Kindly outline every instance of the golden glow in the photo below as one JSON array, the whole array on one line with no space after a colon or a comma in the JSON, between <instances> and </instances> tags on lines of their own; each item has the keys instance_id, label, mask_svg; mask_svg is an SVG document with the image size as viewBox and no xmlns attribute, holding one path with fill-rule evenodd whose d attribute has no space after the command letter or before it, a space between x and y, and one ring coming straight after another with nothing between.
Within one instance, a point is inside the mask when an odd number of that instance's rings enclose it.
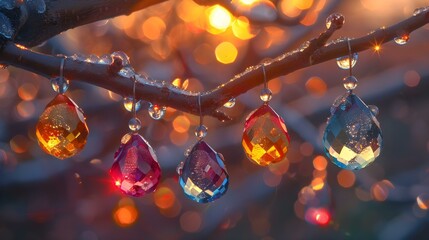
<instances>
[{"instance_id":1,"label":"golden glow","mask_svg":"<svg viewBox=\"0 0 429 240\"><path fill-rule=\"evenodd\" d=\"M162 209L166 209L171 208L174 204L176 199L175 195L171 189L167 187L161 187L157 189L153 195L154 199L155 205Z\"/></svg>"},{"instance_id":2,"label":"golden glow","mask_svg":"<svg viewBox=\"0 0 429 240\"><path fill-rule=\"evenodd\" d=\"M25 118L29 118L33 116L35 112L35 107L33 103L34 102L28 101L21 101L21 102L17 104L16 108L18 113L20 117Z\"/></svg>"},{"instance_id":3,"label":"golden glow","mask_svg":"<svg viewBox=\"0 0 429 240\"><path fill-rule=\"evenodd\" d=\"M314 76L315 77L310 77L307 81L305 85L306 88L309 93L315 96L324 96L327 90L327 84L321 78Z\"/></svg>"},{"instance_id":4,"label":"golden glow","mask_svg":"<svg viewBox=\"0 0 429 240\"><path fill-rule=\"evenodd\" d=\"M242 40L247 40L252 38L256 36L256 34L253 34L250 28L249 20L245 17L244 16L240 16L234 21L231 27L233 32L234 36Z\"/></svg>"},{"instance_id":5,"label":"golden glow","mask_svg":"<svg viewBox=\"0 0 429 240\"><path fill-rule=\"evenodd\" d=\"M311 186L313 190L317 191L323 189L323 188L325 185L324 180L321 178L314 178L311 183Z\"/></svg>"},{"instance_id":6,"label":"golden glow","mask_svg":"<svg viewBox=\"0 0 429 240\"><path fill-rule=\"evenodd\" d=\"M381 50L381 46L377 44L377 45L374 46L374 50L377 52L379 52Z\"/></svg>"},{"instance_id":7,"label":"golden glow","mask_svg":"<svg viewBox=\"0 0 429 240\"><path fill-rule=\"evenodd\" d=\"M227 64L233 63L235 61L238 54L238 50L237 49L232 43L226 41L221 43L216 47L215 52L216 58L220 63Z\"/></svg>"},{"instance_id":8,"label":"golden glow","mask_svg":"<svg viewBox=\"0 0 429 240\"><path fill-rule=\"evenodd\" d=\"M345 188L349 188L353 186L355 182L356 176L355 178L355 174L351 171L347 170L342 169L344 170L339 171L337 176L337 180L340 186L344 187Z\"/></svg>"},{"instance_id":9,"label":"golden glow","mask_svg":"<svg viewBox=\"0 0 429 240\"><path fill-rule=\"evenodd\" d=\"M327 162L326 158L320 155L316 156L313 160L313 165L316 170L321 171L325 170L327 166L328 162Z\"/></svg>"},{"instance_id":10,"label":"golden glow","mask_svg":"<svg viewBox=\"0 0 429 240\"><path fill-rule=\"evenodd\" d=\"M189 129L190 125L190 121L188 117L184 115L179 115L174 119L172 124L175 131L179 133L186 133Z\"/></svg>"},{"instance_id":11,"label":"golden glow","mask_svg":"<svg viewBox=\"0 0 429 240\"><path fill-rule=\"evenodd\" d=\"M313 0L292 0L291 3L292 5L298 9L303 10L309 9L313 4Z\"/></svg>"},{"instance_id":12,"label":"golden glow","mask_svg":"<svg viewBox=\"0 0 429 240\"><path fill-rule=\"evenodd\" d=\"M219 5L215 5L207 9L207 13L206 13L208 17L210 26L216 30L220 32L224 32L230 25L232 20L232 16L230 12L223 7ZM210 32L215 34L217 33L215 32Z\"/></svg>"},{"instance_id":13,"label":"golden glow","mask_svg":"<svg viewBox=\"0 0 429 240\"><path fill-rule=\"evenodd\" d=\"M169 135L170 139L170 141L174 144L178 146L182 146L188 141L189 137L188 133L187 132L183 133L180 133L176 131L171 131Z\"/></svg>"},{"instance_id":14,"label":"golden glow","mask_svg":"<svg viewBox=\"0 0 429 240\"><path fill-rule=\"evenodd\" d=\"M138 214L137 209L133 206L135 205L124 205L126 206L121 206L116 209L113 214L113 217L115 221L117 224L118 225L122 227L126 227L132 225L137 220Z\"/></svg>"},{"instance_id":15,"label":"golden glow","mask_svg":"<svg viewBox=\"0 0 429 240\"><path fill-rule=\"evenodd\" d=\"M239 0L239 3L245 5L249 6L257 2L259 0Z\"/></svg>"},{"instance_id":16,"label":"golden glow","mask_svg":"<svg viewBox=\"0 0 429 240\"><path fill-rule=\"evenodd\" d=\"M23 83L18 89L18 94L21 99L25 101L29 101L34 99L38 91L37 87L31 83Z\"/></svg>"},{"instance_id":17,"label":"golden glow","mask_svg":"<svg viewBox=\"0 0 429 240\"><path fill-rule=\"evenodd\" d=\"M429 208L429 195L427 194L423 194L419 195L416 199L417 205L418 205L420 209L424 210L428 210Z\"/></svg>"},{"instance_id":18,"label":"golden glow","mask_svg":"<svg viewBox=\"0 0 429 240\"><path fill-rule=\"evenodd\" d=\"M161 38L164 33L166 26L163 20L159 17L154 16L149 18L143 23L142 28L144 36L151 40L157 40Z\"/></svg>"},{"instance_id":19,"label":"golden glow","mask_svg":"<svg viewBox=\"0 0 429 240\"><path fill-rule=\"evenodd\" d=\"M189 84L189 79L182 80L181 78L177 78L172 81L172 85L173 85L177 88L184 90L186 90Z\"/></svg>"}]
</instances>

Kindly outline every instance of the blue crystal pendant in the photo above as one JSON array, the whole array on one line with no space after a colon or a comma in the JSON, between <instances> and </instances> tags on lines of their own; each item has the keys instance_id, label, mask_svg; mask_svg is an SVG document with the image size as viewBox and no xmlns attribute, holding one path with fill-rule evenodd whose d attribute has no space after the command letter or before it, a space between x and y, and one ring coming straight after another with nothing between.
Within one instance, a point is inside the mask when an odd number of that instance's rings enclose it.
<instances>
[{"instance_id":1,"label":"blue crystal pendant","mask_svg":"<svg viewBox=\"0 0 429 240\"><path fill-rule=\"evenodd\" d=\"M383 140L380 125L374 114L364 102L357 96L350 92L336 99L331 109L331 116L328 121L323 138L323 146L326 154L331 160L335 164L341 168L352 170L357 170L365 167L374 161L380 155Z\"/></svg>"},{"instance_id":2,"label":"blue crystal pendant","mask_svg":"<svg viewBox=\"0 0 429 240\"><path fill-rule=\"evenodd\" d=\"M184 162L181 163L178 168L179 178L179 182L186 196L195 201L201 203L206 203L211 202L219 198L225 194L228 188L229 181L229 177L223 162L223 156L212 149L207 143L200 139L194 146Z\"/></svg>"}]
</instances>

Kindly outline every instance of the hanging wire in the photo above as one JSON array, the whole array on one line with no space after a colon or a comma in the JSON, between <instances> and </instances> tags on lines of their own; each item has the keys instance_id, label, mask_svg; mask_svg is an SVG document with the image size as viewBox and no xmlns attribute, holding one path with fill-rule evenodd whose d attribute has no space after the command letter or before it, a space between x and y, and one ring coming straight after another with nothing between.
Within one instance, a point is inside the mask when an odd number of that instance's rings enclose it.
<instances>
[{"instance_id":1,"label":"hanging wire","mask_svg":"<svg viewBox=\"0 0 429 240\"><path fill-rule=\"evenodd\" d=\"M200 126L204 125L203 124L203 118L201 106L201 93L199 93L198 98L199 116L200 114Z\"/></svg>"},{"instance_id":2,"label":"hanging wire","mask_svg":"<svg viewBox=\"0 0 429 240\"><path fill-rule=\"evenodd\" d=\"M136 109L136 85L137 81L135 76L134 74L132 78L133 80L133 98L132 109L133 117L136 118L137 118Z\"/></svg>"},{"instance_id":3,"label":"hanging wire","mask_svg":"<svg viewBox=\"0 0 429 240\"><path fill-rule=\"evenodd\" d=\"M60 77L63 78L64 78L64 70L65 62L65 58L62 58L60 64Z\"/></svg>"},{"instance_id":4,"label":"hanging wire","mask_svg":"<svg viewBox=\"0 0 429 240\"><path fill-rule=\"evenodd\" d=\"M349 55L349 76L352 76L352 58L353 56L350 42L350 38L347 38L348 49Z\"/></svg>"},{"instance_id":5,"label":"hanging wire","mask_svg":"<svg viewBox=\"0 0 429 240\"><path fill-rule=\"evenodd\" d=\"M264 88L267 89L268 89L267 79L266 75L265 64L262 64L263 75L264 79Z\"/></svg>"}]
</instances>

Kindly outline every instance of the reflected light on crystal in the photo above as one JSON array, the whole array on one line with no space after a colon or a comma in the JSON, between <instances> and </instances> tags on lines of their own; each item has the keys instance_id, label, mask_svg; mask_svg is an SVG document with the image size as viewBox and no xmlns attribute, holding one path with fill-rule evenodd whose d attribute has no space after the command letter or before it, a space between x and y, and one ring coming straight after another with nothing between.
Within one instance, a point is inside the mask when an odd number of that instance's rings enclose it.
<instances>
[{"instance_id":1,"label":"reflected light on crystal","mask_svg":"<svg viewBox=\"0 0 429 240\"><path fill-rule=\"evenodd\" d=\"M231 24L232 16L230 12L227 9L217 4L207 9L207 14L209 21L211 27L221 32L225 31L230 25Z\"/></svg>"},{"instance_id":2,"label":"reflected light on crystal","mask_svg":"<svg viewBox=\"0 0 429 240\"><path fill-rule=\"evenodd\" d=\"M416 200L417 204L418 205L420 209L424 210L428 210L429 208L429 194L425 193L423 194L419 194L421 195L417 196Z\"/></svg>"},{"instance_id":3,"label":"reflected light on crystal","mask_svg":"<svg viewBox=\"0 0 429 240\"><path fill-rule=\"evenodd\" d=\"M215 48L215 54L216 58L220 63L227 64L233 63L235 61L238 54L238 50L237 49L232 43L226 41L221 43Z\"/></svg>"},{"instance_id":4,"label":"reflected light on crystal","mask_svg":"<svg viewBox=\"0 0 429 240\"><path fill-rule=\"evenodd\" d=\"M310 208L306 210L305 215L305 220L309 223L316 225L322 226L326 226L330 221L331 217L329 212L327 209L323 208Z\"/></svg>"},{"instance_id":5,"label":"reflected light on crystal","mask_svg":"<svg viewBox=\"0 0 429 240\"><path fill-rule=\"evenodd\" d=\"M161 187L157 189L157 191L153 194L155 205L158 207L162 209L166 209L171 208L174 204L176 199L175 195L171 189L167 187Z\"/></svg>"},{"instance_id":6,"label":"reflected light on crystal","mask_svg":"<svg viewBox=\"0 0 429 240\"><path fill-rule=\"evenodd\" d=\"M325 81L318 77L314 76L309 78L306 83L305 86L308 92L312 95L318 97L325 95L325 94L327 90L327 86L325 82Z\"/></svg>"},{"instance_id":7,"label":"reflected light on crystal","mask_svg":"<svg viewBox=\"0 0 429 240\"><path fill-rule=\"evenodd\" d=\"M185 133L189 130L190 126L190 121L188 117L184 115L179 115L173 120L172 124L175 131L179 133Z\"/></svg>"},{"instance_id":8,"label":"reflected light on crystal","mask_svg":"<svg viewBox=\"0 0 429 240\"><path fill-rule=\"evenodd\" d=\"M345 188L349 188L353 186L355 182L356 178L354 173L352 171L343 169L344 170L339 171L337 175L337 180L339 184L339 185Z\"/></svg>"},{"instance_id":9,"label":"reflected light on crystal","mask_svg":"<svg viewBox=\"0 0 429 240\"><path fill-rule=\"evenodd\" d=\"M123 227L127 227L132 225L136 221L138 216L138 212L134 205L124 205L126 206L121 206L116 209L113 213L113 218L118 226Z\"/></svg>"},{"instance_id":10,"label":"reflected light on crystal","mask_svg":"<svg viewBox=\"0 0 429 240\"><path fill-rule=\"evenodd\" d=\"M322 171L326 169L328 163L325 157L324 157L320 155L316 156L313 160L313 165L316 170Z\"/></svg>"},{"instance_id":11,"label":"reflected light on crystal","mask_svg":"<svg viewBox=\"0 0 429 240\"><path fill-rule=\"evenodd\" d=\"M419 85L421 78L420 74L417 72L413 70L409 70L411 71L407 71L404 75L404 80L403 80L406 86L407 85L409 87L417 87Z\"/></svg>"},{"instance_id":12,"label":"reflected light on crystal","mask_svg":"<svg viewBox=\"0 0 429 240\"><path fill-rule=\"evenodd\" d=\"M186 232L193 233L197 232L199 231L202 224L202 218L200 213L195 211L188 211L186 212L185 212L181 215L179 220L181 228Z\"/></svg>"}]
</instances>

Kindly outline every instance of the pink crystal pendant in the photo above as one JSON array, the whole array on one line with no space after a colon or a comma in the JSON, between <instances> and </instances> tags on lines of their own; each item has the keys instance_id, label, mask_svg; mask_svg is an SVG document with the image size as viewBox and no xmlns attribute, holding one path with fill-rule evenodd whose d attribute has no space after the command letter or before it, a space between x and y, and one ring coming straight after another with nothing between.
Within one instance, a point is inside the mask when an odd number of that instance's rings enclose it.
<instances>
[{"instance_id":1,"label":"pink crystal pendant","mask_svg":"<svg viewBox=\"0 0 429 240\"><path fill-rule=\"evenodd\" d=\"M161 170L155 154L152 148L146 140L142 136L137 133L129 133L124 135L121 141L121 144L114 157L115 160L110 170L110 174L114 181L115 186L119 188L124 193L130 196L139 197L149 193L154 192L161 178Z\"/></svg>"}]
</instances>

